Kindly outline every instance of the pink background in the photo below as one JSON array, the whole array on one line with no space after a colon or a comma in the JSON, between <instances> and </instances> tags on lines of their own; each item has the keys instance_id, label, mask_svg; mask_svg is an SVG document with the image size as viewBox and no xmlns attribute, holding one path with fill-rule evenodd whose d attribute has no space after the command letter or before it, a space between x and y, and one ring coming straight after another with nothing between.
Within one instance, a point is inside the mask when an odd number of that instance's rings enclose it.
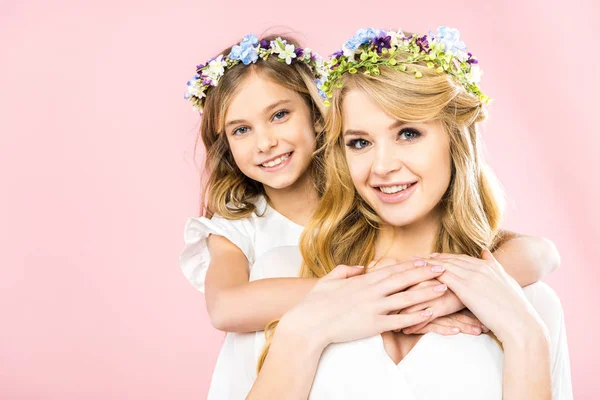
<instances>
[{"instance_id":1,"label":"pink background","mask_svg":"<svg viewBox=\"0 0 600 400\"><path fill-rule=\"evenodd\" d=\"M510 199L506 228L552 238L563 256L563 267L548 279L562 299L566 315L576 399L591 399L600 389L597 337L600 199L594 159L600 148L598 100L600 89L596 24L600 11L595 0L464 1L368 2L368 6L312 0L286 4L281 2L228 2L109 0L101 2L3 0L0 6L0 152L0 247L0 397L10 399L204 399L223 334L211 328L202 297L185 281L176 259L183 245L182 232L186 217L197 213L198 181L191 150L199 119L183 99L186 80L194 73L194 66L249 32L259 33L271 26L293 27L307 45L328 55L360 27L394 27L423 32L443 24L459 28L470 49L480 58L485 74L483 87L494 99L485 135L491 163L504 183Z\"/></svg>"}]
</instances>

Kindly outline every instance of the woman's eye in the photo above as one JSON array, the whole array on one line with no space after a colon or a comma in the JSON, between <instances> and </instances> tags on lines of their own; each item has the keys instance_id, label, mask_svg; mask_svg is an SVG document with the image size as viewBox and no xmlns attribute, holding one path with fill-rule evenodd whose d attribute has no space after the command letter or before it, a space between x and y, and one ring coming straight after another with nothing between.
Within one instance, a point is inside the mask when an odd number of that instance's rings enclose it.
<instances>
[{"instance_id":1,"label":"woman's eye","mask_svg":"<svg viewBox=\"0 0 600 400\"><path fill-rule=\"evenodd\" d=\"M347 148L348 147L359 150L364 148L368 146L370 144L367 140L363 139L352 139L354 140L350 140L347 144Z\"/></svg>"},{"instance_id":2,"label":"woman's eye","mask_svg":"<svg viewBox=\"0 0 600 400\"><path fill-rule=\"evenodd\" d=\"M249 128L247 127L240 127L236 129L232 132L232 135L242 135L248 132L249 130Z\"/></svg>"},{"instance_id":3,"label":"woman's eye","mask_svg":"<svg viewBox=\"0 0 600 400\"><path fill-rule=\"evenodd\" d=\"M416 130L412 129L403 129L399 134L401 138L406 141L412 141L420 137L421 133Z\"/></svg>"},{"instance_id":4,"label":"woman's eye","mask_svg":"<svg viewBox=\"0 0 600 400\"><path fill-rule=\"evenodd\" d=\"M281 110L277 112L273 115L273 120L278 120L282 119L289 114L289 111L287 110Z\"/></svg>"}]
</instances>

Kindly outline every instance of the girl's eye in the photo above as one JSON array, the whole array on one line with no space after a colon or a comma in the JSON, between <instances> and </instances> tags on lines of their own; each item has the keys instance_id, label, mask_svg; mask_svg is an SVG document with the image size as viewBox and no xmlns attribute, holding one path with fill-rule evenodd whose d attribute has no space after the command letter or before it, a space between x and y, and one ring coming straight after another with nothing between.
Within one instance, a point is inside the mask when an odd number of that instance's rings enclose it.
<instances>
[{"instance_id":1,"label":"girl's eye","mask_svg":"<svg viewBox=\"0 0 600 400\"><path fill-rule=\"evenodd\" d=\"M289 111L287 110L280 110L274 114L272 119L275 120L280 120L282 119L289 114Z\"/></svg>"},{"instance_id":2,"label":"girl's eye","mask_svg":"<svg viewBox=\"0 0 600 400\"><path fill-rule=\"evenodd\" d=\"M405 141L413 141L417 139L421 136L420 132L414 129L403 129L399 134L400 137Z\"/></svg>"},{"instance_id":3,"label":"girl's eye","mask_svg":"<svg viewBox=\"0 0 600 400\"><path fill-rule=\"evenodd\" d=\"M362 149L370 145L370 144L371 143L364 139L354 139L349 141L346 145L347 147L358 150Z\"/></svg>"},{"instance_id":4,"label":"girl's eye","mask_svg":"<svg viewBox=\"0 0 600 400\"><path fill-rule=\"evenodd\" d=\"M249 130L249 128L244 126L236 129L232 132L232 135L242 135L248 132Z\"/></svg>"}]
</instances>

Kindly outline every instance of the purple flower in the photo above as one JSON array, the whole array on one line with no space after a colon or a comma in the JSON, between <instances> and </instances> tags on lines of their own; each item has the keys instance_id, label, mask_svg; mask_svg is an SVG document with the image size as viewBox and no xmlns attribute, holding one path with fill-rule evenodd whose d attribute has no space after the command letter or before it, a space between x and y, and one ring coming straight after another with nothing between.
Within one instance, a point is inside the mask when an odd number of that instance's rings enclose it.
<instances>
[{"instance_id":1,"label":"purple flower","mask_svg":"<svg viewBox=\"0 0 600 400\"><path fill-rule=\"evenodd\" d=\"M196 66L196 70L198 71L205 67L205 66L204 64L200 64Z\"/></svg>"},{"instance_id":2,"label":"purple flower","mask_svg":"<svg viewBox=\"0 0 600 400\"><path fill-rule=\"evenodd\" d=\"M427 35L425 35L421 37L417 37L417 38L415 43L418 45L421 50L427 53L430 51L428 42Z\"/></svg>"},{"instance_id":3,"label":"purple flower","mask_svg":"<svg viewBox=\"0 0 600 400\"><path fill-rule=\"evenodd\" d=\"M260 47L264 49L269 49L270 47L270 43L266 40L264 39L260 41Z\"/></svg>"},{"instance_id":4,"label":"purple flower","mask_svg":"<svg viewBox=\"0 0 600 400\"><path fill-rule=\"evenodd\" d=\"M377 37L373 39L373 42L376 47L378 52L381 53L382 49L384 48L388 49L391 48L391 36L383 36L383 35Z\"/></svg>"},{"instance_id":5,"label":"purple flower","mask_svg":"<svg viewBox=\"0 0 600 400\"><path fill-rule=\"evenodd\" d=\"M211 85L212 83L211 79L210 78L206 78L202 80L202 84L205 85Z\"/></svg>"},{"instance_id":6,"label":"purple flower","mask_svg":"<svg viewBox=\"0 0 600 400\"><path fill-rule=\"evenodd\" d=\"M339 58L343 55L343 51L341 50L339 50L335 52L330 56L333 58Z\"/></svg>"},{"instance_id":7,"label":"purple flower","mask_svg":"<svg viewBox=\"0 0 600 400\"><path fill-rule=\"evenodd\" d=\"M478 64L478 60L477 59L473 57L472 52L471 54L469 51L468 56L469 57L466 62L469 64Z\"/></svg>"},{"instance_id":8,"label":"purple flower","mask_svg":"<svg viewBox=\"0 0 600 400\"><path fill-rule=\"evenodd\" d=\"M301 48L297 48L294 50L294 54L295 53L297 58L299 58L303 56L304 54L304 50Z\"/></svg>"}]
</instances>

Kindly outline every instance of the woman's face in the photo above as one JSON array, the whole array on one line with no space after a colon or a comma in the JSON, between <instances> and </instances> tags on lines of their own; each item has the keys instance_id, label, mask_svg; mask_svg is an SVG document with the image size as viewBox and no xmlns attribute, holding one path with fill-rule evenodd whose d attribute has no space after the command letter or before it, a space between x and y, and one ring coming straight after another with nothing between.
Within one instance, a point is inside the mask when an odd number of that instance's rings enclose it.
<instances>
[{"instance_id":1,"label":"woman's face","mask_svg":"<svg viewBox=\"0 0 600 400\"><path fill-rule=\"evenodd\" d=\"M353 89L348 92L343 102L343 131L347 162L355 187L361 196L386 223L395 226L406 226L436 214L438 204L449 186L451 175L451 161L448 135L440 121L436 120L423 123L405 123L396 119L388 114L363 91L359 89Z\"/></svg>"},{"instance_id":2,"label":"woman's face","mask_svg":"<svg viewBox=\"0 0 600 400\"><path fill-rule=\"evenodd\" d=\"M280 85L267 78L262 73L251 73L243 81L232 100L225 117L225 132L234 159L237 165L245 175L272 189L281 189L288 188L304 176L311 162L316 145L314 128L309 108L301 96L296 92Z\"/></svg>"}]
</instances>

